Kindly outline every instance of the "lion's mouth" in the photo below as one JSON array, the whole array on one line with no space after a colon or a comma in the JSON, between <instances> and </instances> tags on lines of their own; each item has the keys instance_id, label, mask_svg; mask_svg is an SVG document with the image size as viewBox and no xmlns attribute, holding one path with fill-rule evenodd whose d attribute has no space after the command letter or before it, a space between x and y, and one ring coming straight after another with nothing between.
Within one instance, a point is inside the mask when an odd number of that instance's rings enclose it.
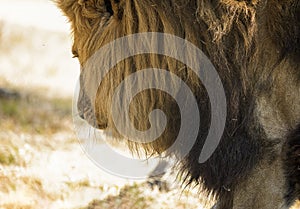
<instances>
[{"instance_id":1,"label":"lion's mouth","mask_svg":"<svg viewBox=\"0 0 300 209\"><path fill-rule=\"evenodd\" d=\"M104 128L100 128L100 125L102 124L98 124L96 119L92 110L86 109L87 110L79 111L79 115L81 119L85 120L88 124L97 129L102 129Z\"/></svg>"}]
</instances>

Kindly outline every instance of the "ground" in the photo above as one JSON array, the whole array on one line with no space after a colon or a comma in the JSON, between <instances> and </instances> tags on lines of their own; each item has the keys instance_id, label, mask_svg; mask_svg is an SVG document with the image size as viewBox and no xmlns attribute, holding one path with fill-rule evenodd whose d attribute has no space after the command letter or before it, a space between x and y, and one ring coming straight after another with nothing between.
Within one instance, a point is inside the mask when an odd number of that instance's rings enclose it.
<instances>
[{"instance_id":1,"label":"ground","mask_svg":"<svg viewBox=\"0 0 300 209\"><path fill-rule=\"evenodd\" d=\"M202 209L207 202L207 209L210 204L202 195L198 193L197 188L183 189L172 181L168 182L173 189L169 191L159 191L157 187L152 188L144 181L136 181L120 178L107 174L90 161L81 148L77 140L72 121L72 98L79 71L79 65L76 59L71 59L71 38L68 34L68 25L65 19L49 0L25 0L21 2L16 0L0 0L0 54L0 195L0 208L7 209L37 209L41 208L54 209L66 208L113 209ZM1 90L6 93L1 95ZM300 205L294 207L300 208Z\"/></svg>"}]
</instances>

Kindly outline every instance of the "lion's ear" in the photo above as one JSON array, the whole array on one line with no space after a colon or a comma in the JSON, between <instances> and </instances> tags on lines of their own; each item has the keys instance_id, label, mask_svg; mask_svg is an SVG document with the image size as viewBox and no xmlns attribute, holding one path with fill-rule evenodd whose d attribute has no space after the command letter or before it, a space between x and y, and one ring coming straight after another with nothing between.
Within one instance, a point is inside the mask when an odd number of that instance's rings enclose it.
<instances>
[{"instance_id":1,"label":"lion's ear","mask_svg":"<svg viewBox=\"0 0 300 209\"><path fill-rule=\"evenodd\" d=\"M109 14L110 16L114 16L119 18L121 17L120 6L121 0L54 0L57 5L69 19L72 23L76 20L74 19L84 18L93 19L100 18Z\"/></svg>"}]
</instances>

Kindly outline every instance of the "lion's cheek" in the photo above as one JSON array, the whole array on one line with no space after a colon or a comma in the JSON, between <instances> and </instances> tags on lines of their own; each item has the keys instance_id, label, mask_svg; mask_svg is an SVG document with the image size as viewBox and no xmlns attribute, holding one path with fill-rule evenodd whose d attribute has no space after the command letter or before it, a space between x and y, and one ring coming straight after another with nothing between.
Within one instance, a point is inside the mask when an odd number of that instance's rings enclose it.
<instances>
[{"instance_id":1,"label":"lion's cheek","mask_svg":"<svg viewBox=\"0 0 300 209\"><path fill-rule=\"evenodd\" d=\"M110 133L115 138L121 140L125 140L129 142L129 145L133 145L141 150L145 150L152 153L149 154L160 154L169 148L176 141L180 127L181 122L180 115L180 111L178 106L172 97L161 91L157 90L146 90L136 95L131 102L128 110L121 108L123 107L122 102L123 97L118 97L116 102L120 103L120 108L114 108L112 103L114 93L110 91L102 91L101 86L97 93L95 105L95 113L98 125L100 129L104 129ZM131 129L133 128L138 131L144 132L150 129L154 130L158 130L163 127L165 128L162 133L151 142L146 142L143 138L139 139L130 136ZM154 110L161 110L165 116L166 120L166 126L164 127L164 122L157 119L151 125L150 116ZM116 127L116 122L124 120L124 114L129 114L129 121L125 123L121 123L123 131L118 127Z\"/></svg>"}]
</instances>

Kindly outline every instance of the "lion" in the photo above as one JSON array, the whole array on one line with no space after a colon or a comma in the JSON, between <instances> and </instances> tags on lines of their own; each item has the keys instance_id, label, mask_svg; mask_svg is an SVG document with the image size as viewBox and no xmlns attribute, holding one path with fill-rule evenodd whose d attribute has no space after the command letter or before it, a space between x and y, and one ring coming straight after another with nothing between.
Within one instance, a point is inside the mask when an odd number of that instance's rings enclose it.
<instances>
[{"instance_id":1,"label":"lion","mask_svg":"<svg viewBox=\"0 0 300 209\"><path fill-rule=\"evenodd\" d=\"M174 99L165 92L157 89L148 89L137 94L130 104L130 120L138 130L144 131L150 128L149 113L154 110L159 109L165 113L167 124L164 131L155 141L146 143L133 142L120 134L115 126L110 109L114 92L120 83L128 76L147 68L163 68L181 78L188 86L195 96L201 117L198 135L195 143L189 153L179 162L180 168L176 170L185 184L197 183L202 190L216 198L215 209L259 209L290 208L296 200L300 199L300 27L300 2L295 0L148 0L56 0L57 4L68 18L71 24L74 41L72 52L78 58L81 65L81 85L78 108L81 117L97 128L113 132L117 142L126 141L130 149L139 152L143 150L149 156L162 153L174 143L180 129L181 117L178 105ZM189 67L174 58L158 54L145 54L133 56L121 61L111 69L101 82L94 99L91 98L87 84L93 81L85 64L102 47L118 38L134 33L157 32L175 35L192 43L204 52L217 71L224 87L227 107L225 129L218 147L207 161L200 164L198 160L207 135L212 116L208 92L202 82ZM154 78L144 78L143 82L151 82Z\"/></svg>"}]
</instances>

